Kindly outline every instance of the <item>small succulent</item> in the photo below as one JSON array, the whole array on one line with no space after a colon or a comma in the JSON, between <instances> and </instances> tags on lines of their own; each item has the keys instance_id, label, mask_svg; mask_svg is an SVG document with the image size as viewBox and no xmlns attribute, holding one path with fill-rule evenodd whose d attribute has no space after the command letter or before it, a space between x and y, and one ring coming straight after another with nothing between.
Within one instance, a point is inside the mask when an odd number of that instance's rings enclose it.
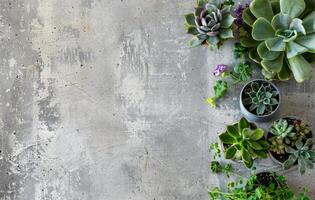
<instances>
[{"instance_id":1,"label":"small succulent","mask_svg":"<svg viewBox=\"0 0 315 200\"><path fill-rule=\"evenodd\" d=\"M222 41L226 39L233 38L233 32L231 28L233 23L234 19L230 13L231 9L231 5L226 5L220 0L197 0L197 6L194 13L190 13L185 16L185 26L188 34L191 34L195 36L190 40L189 45L192 47L196 47L206 43L211 48L215 48L219 46Z\"/></svg>"},{"instance_id":2,"label":"small succulent","mask_svg":"<svg viewBox=\"0 0 315 200\"><path fill-rule=\"evenodd\" d=\"M297 121L297 119L294 123L294 127L297 133L297 138L299 139L303 139L307 138L307 136L311 134L311 130L308 124L302 121Z\"/></svg>"},{"instance_id":3,"label":"small succulent","mask_svg":"<svg viewBox=\"0 0 315 200\"><path fill-rule=\"evenodd\" d=\"M257 128L253 128L249 122L243 117L237 124L227 126L227 131L221 134L219 137L221 141L226 148L225 153L225 157L228 159L235 159L242 160L247 168L251 168L253 165L253 159L257 157L260 158L266 158L267 154L266 150L269 146L268 142L264 140L264 130Z\"/></svg>"},{"instance_id":4,"label":"small succulent","mask_svg":"<svg viewBox=\"0 0 315 200\"><path fill-rule=\"evenodd\" d=\"M243 99L243 101L244 105L248 106L251 112L255 111L257 115L264 115L268 114L272 112L274 106L279 104L277 98L279 94L277 90L269 84L265 84L257 82L252 82L249 87L245 90L245 95L246 93L248 97Z\"/></svg>"},{"instance_id":5,"label":"small succulent","mask_svg":"<svg viewBox=\"0 0 315 200\"><path fill-rule=\"evenodd\" d=\"M271 145L270 144L269 150L276 153L277 154L285 154L285 149L287 145L283 142L283 138L272 137L268 139L270 141Z\"/></svg>"},{"instance_id":6,"label":"small succulent","mask_svg":"<svg viewBox=\"0 0 315 200\"><path fill-rule=\"evenodd\" d=\"M292 130L294 129L294 125L290 125L287 120L283 119L281 119L279 120L274 122L269 130L269 132L277 137L277 139L283 139L287 145L291 143L291 138L292 138L297 134Z\"/></svg>"},{"instance_id":7,"label":"small succulent","mask_svg":"<svg viewBox=\"0 0 315 200\"><path fill-rule=\"evenodd\" d=\"M315 4L307 0L253 0L248 8L243 11L243 19L245 23L251 27L248 34L244 34L240 41L243 46L252 48L248 56L263 67L262 73L266 78L270 79L289 80L292 73L297 82L302 82L311 78L312 67L309 61L314 62L315 44L315 11L311 8L314 8Z\"/></svg>"},{"instance_id":8,"label":"small succulent","mask_svg":"<svg viewBox=\"0 0 315 200\"><path fill-rule=\"evenodd\" d=\"M284 163L284 167L285 169L289 169L292 166L297 162L298 162L299 173L304 174L306 170L306 168L313 169L314 165L312 164L315 163L315 151L313 151L311 150L313 143L312 139L307 139L305 143L300 139L298 139L295 145L296 149L291 147L287 147L286 150L286 152L290 154L289 158Z\"/></svg>"}]
</instances>

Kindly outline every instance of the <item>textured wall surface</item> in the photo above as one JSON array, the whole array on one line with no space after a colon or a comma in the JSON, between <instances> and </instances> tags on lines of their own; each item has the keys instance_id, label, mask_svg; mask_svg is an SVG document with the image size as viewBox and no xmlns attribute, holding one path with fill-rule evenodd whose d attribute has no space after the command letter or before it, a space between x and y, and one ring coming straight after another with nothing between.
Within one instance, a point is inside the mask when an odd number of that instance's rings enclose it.
<instances>
[{"instance_id":1,"label":"textured wall surface","mask_svg":"<svg viewBox=\"0 0 315 200\"><path fill-rule=\"evenodd\" d=\"M218 109L211 109L204 102L205 98L212 94L212 87L215 79L210 77L212 68L216 63L233 64L231 52L231 43L227 43L218 51L210 52L203 48L193 49L186 48L190 37L186 35L183 26L183 15L193 9L193 0L0 0L0 111L1 142L0 147L0 199L7 200L171 200L207 200L207 189L225 181L210 173L208 166L210 159L208 148L209 142L217 140L217 134L223 131L226 123L232 123L240 117L238 102L239 86L232 91ZM294 81L278 84L283 94L282 115L295 115L314 123L315 109L314 80L298 86ZM315 200L315 171L300 178L296 172L287 172L290 185L297 189L305 185L311 186L311 194ZM265 160L260 162L262 166L270 161Z\"/></svg>"}]
</instances>

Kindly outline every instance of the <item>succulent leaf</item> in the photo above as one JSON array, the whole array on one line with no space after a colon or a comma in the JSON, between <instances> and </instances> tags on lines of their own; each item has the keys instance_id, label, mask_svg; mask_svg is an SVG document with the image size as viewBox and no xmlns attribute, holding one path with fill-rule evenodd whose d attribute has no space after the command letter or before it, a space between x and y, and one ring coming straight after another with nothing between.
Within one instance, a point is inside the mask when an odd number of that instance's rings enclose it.
<instances>
[{"instance_id":1,"label":"succulent leaf","mask_svg":"<svg viewBox=\"0 0 315 200\"><path fill-rule=\"evenodd\" d=\"M307 80L311 79L312 71L312 67L305 59L302 55L298 55L294 57L288 59L290 69L292 72L296 81L300 83L306 80Z\"/></svg>"},{"instance_id":2,"label":"succulent leaf","mask_svg":"<svg viewBox=\"0 0 315 200\"><path fill-rule=\"evenodd\" d=\"M233 144L235 141L234 137L233 137L226 132L222 134L219 136L219 137L222 142L226 144Z\"/></svg>"},{"instance_id":3,"label":"succulent leaf","mask_svg":"<svg viewBox=\"0 0 315 200\"><path fill-rule=\"evenodd\" d=\"M274 16L271 22L272 26L273 26L274 30L285 30L289 28L290 23L291 19L289 15L281 13L278 13L278 14Z\"/></svg>"},{"instance_id":4,"label":"succulent leaf","mask_svg":"<svg viewBox=\"0 0 315 200\"><path fill-rule=\"evenodd\" d=\"M273 16L273 11L269 0L254 0L250 5L250 9L252 13L256 18L263 17L270 21L272 21L271 20Z\"/></svg>"},{"instance_id":5,"label":"succulent leaf","mask_svg":"<svg viewBox=\"0 0 315 200\"><path fill-rule=\"evenodd\" d=\"M315 11L312 12L307 16L303 19L303 25L305 28L307 34L315 32Z\"/></svg>"},{"instance_id":6,"label":"succulent leaf","mask_svg":"<svg viewBox=\"0 0 315 200\"><path fill-rule=\"evenodd\" d=\"M261 17L257 19L253 25L252 35L254 39L258 41L262 41L273 38L275 36L275 32L271 25L269 21L262 17Z\"/></svg>"},{"instance_id":7,"label":"succulent leaf","mask_svg":"<svg viewBox=\"0 0 315 200\"><path fill-rule=\"evenodd\" d=\"M268 71L276 72L276 73L280 72L283 65L283 53L280 53L278 57L274 60L267 60L263 59L261 62L262 67Z\"/></svg>"},{"instance_id":8,"label":"succulent leaf","mask_svg":"<svg viewBox=\"0 0 315 200\"><path fill-rule=\"evenodd\" d=\"M288 14L291 18L295 18L299 16L304 10L306 5L305 4L304 0L280 0L280 5L281 13Z\"/></svg>"},{"instance_id":9,"label":"succulent leaf","mask_svg":"<svg viewBox=\"0 0 315 200\"><path fill-rule=\"evenodd\" d=\"M281 52L274 51L270 51L267 47L265 42L261 42L257 48L258 55L264 60L268 60L269 61L274 60L280 56Z\"/></svg>"}]
</instances>

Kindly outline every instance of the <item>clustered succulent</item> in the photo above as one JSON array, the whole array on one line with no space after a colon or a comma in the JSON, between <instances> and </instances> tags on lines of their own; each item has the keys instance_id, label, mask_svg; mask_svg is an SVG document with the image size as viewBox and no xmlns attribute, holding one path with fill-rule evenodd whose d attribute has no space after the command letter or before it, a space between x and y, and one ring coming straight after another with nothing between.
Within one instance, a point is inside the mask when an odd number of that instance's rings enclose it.
<instances>
[{"instance_id":1,"label":"clustered succulent","mask_svg":"<svg viewBox=\"0 0 315 200\"><path fill-rule=\"evenodd\" d=\"M255 112L255 114L260 115L267 115L273 112L275 105L276 107L279 103L277 99L279 97L279 93L278 92L272 85L254 81L254 82L251 83L249 87L245 88L245 94L247 97L243 99L243 102L244 106L247 106L250 112Z\"/></svg>"},{"instance_id":2,"label":"clustered succulent","mask_svg":"<svg viewBox=\"0 0 315 200\"><path fill-rule=\"evenodd\" d=\"M253 165L253 159L257 157L260 158L266 158L267 154L266 150L267 150L269 146L268 142L265 141L264 136L264 131L259 128L254 128L244 117L236 124L227 126L226 132L222 133L219 137L226 149L225 152L225 157L228 159L235 159L242 160L247 168L251 168Z\"/></svg>"},{"instance_id":3,"label":"clustered succulent","mask_svg":"<svg viewBox=\"0 0 315 200\"><path fill-rule=\"evenodd\" d=\"M194 37L190 40L189 45L192 47L196 47L203 44L207 44L211 48L215 48L219 46L225 39L233 38L233 32L231 28L233 23L234 19L230 13L231 9L231 5L226 5L220 0L197 0L197 4L194 13L190 13L185 16L185 26L188 34L194 35Z\"/></svg>"},{"instance_id":4,"label":"clustered succulent","mask_svg":"<svg viewBox=\"0 0 315 200\"><path fill-rule=\"evenodd\" d=\"M288 169L295 164L298 163L298 167L301 174L304 174L307 168L313 169L314 165L312 164L315 163L315 151L310 150L312 149L313 143L312 139L308 139L304 142L300 139L299 138L295 144L295 148L289 147L286 148L286 152L290 154L288 160L284 162L284 169Z\"/></svg>"},{"instance_id":5,"label":"clustered succulent","mask_svg":"<svg viewBox=\"0 0 315 200\"><path fill-rule=\"evenodd\" d=\"M303 139L308 138L311 134L311 130L308 124L302 121L296 120L294 122L294 127L297 134L296 135L297 139Z\"/></svg>"},{"instance_id":6,"label":"clustered succulent","mask_svg":"<svg viewBox=\"0 0 315 200\"><path fill-rule=\"evenodd\" d=\"M251 48L249 56L252 60L258 63L262 66L262 73L266 78L271 79L288 80L293 73L296 82L302 82L311 78L312 65L307 61L314 61L315 45L315 12L313 10L315 3L309 0L253 0L248 8L243 11L243 21L250 27L247 34L243 34L240 41L242 45Z\"/></svg>"}]
</instances>

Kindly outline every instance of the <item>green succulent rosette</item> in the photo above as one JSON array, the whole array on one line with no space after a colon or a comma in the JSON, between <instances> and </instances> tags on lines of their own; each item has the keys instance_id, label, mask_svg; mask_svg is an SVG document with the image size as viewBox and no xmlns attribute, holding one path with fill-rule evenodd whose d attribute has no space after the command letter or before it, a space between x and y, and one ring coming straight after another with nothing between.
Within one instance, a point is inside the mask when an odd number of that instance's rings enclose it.
<instances>
[{"instance_id":1,"label":"green succulent rosette","mask_svg":"<svg viewBox=\"0 0 315 200\"><path fill-rule=\"evenodd\" d=\"M233 32L231 27L233 23L234 19L230 13L231 9L231 5L227 5L223 4L221 0L197 0L197 2L194 13L190 13L185 15L185 26L187 33L195 36L190 40L189 45L191 47L196 47L202 45L209 45L210 49L217 48L222 44L223 40L233 38Z\"/></svg>"},{"instance_id":2,"label":"green succulent rosette","mask_svg":"<svg viewBox=\"0 0 315 200\"><path fill-rule=\"evenodd\" d=\"M289 80L292 74L297 82L302 82L311 78L313 68L311 64L315 59L315 13L314 9L315 3L308 0L253 0L248 8L243 11L243 18L246 24L250 26L248 33L242 34L240 41L243 46L252 48L248 56L263 67L262 72L265 77L269 79Z\"/></svg>"}]
</instances>

